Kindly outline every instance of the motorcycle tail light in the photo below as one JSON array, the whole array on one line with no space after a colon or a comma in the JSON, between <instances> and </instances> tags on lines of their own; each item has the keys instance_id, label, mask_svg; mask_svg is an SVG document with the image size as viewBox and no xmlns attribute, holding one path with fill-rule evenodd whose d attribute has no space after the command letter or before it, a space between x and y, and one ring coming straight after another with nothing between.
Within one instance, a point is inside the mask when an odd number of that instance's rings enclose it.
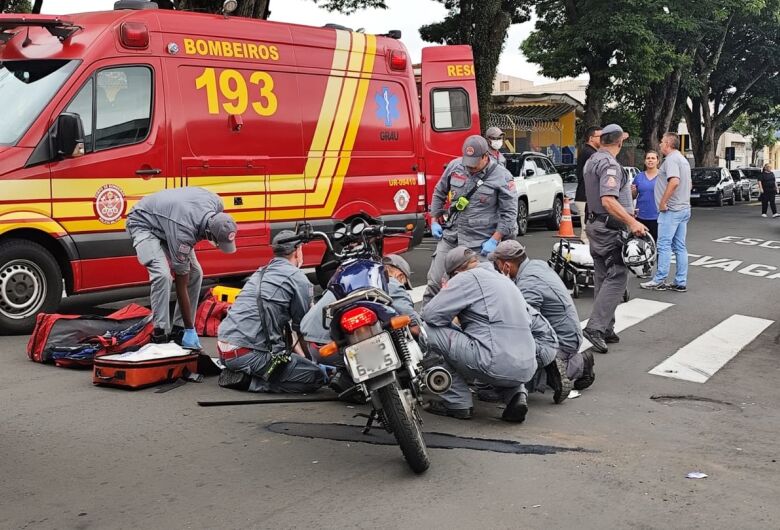
<instances>
[{"instance_id":1,"label":"motorcycle tail light","mask_svg":"<svg viewBox=\"0 0 780 530\"><path fill-rule=\"evenodd\" d=\"M372 311L363 307L359 307L350 310L344 313L341 318L340 323L343 330L350 333L361 327L371 325L377 322L377 315Z\"/></svg>"}]
</instances>

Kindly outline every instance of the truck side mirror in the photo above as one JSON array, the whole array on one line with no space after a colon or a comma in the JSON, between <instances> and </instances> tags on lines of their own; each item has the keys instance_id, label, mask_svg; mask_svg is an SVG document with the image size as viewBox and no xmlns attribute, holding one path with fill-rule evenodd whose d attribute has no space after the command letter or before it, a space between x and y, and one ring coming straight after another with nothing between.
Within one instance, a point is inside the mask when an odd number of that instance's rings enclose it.
<instances>
[{"instance_id":1,"label":"truck side mirror","mask_svg":"<svg viewBox=\"0 0 780 530\"><path fill-rule=\"evenodd\" d=\"M53 142L55 155L59 158L73 158L83 156L85 152L85 145L83 124L79 115L74 113L63 113L57 117L55 129L53 135Z\"/></svg>"}]
</instances>

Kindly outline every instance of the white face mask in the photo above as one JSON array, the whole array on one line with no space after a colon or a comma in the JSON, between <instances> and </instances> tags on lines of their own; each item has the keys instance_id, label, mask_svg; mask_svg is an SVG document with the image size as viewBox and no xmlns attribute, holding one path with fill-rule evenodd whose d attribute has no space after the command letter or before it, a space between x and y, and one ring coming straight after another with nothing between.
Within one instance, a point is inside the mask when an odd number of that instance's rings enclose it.
<instances>
[{"instance_id":1,"label":"white face mask","mask_svg":"<svg viewBox=\"0 0 780 530\"><path fill-rule=\"evenodd\" d=\"M495 150L497 150L501 148L503 144L502 140L492 140L491 143L491 147Z\"/></svg>"}]
</instances>

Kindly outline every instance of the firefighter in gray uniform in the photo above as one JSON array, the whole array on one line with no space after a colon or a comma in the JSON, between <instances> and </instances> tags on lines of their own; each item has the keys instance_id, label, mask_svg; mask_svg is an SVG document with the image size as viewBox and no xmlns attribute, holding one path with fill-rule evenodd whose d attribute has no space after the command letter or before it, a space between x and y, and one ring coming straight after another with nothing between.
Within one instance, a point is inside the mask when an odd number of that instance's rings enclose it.
<instances>
[{"instance_id":1,"label":"firefighter in gray uniform","mask_svg":"<svg viewBox=\"0 0 780 530\"><path fill-rule=\"evenodd\" d=\"M275 236L272 245L274 257L266 267L261 268L251 276L232 305L218 329L218 352L226 367L221 374L219 384L226 387L258 392L301 393L315 391L327 382L325 370L305 357L299 344L289 345L285 338L285 326L288 322L295 331L311 305L314 288L300 269L303 262L301 242L279 243L282 239L294 237L295 232L284 230Z\"/></svg>"},{"instance_id":2,"label":"firefighter in gray uniform","mask_svg":"<svg viewBox=\"0 0 780 530\"><path fill-rule=\"evenodd\" d=\"M489 153L491 158L503 167L506 167L506 159L500 150L503 146L504 140L504 133L497 127L489 127L485 133L485 137L489 145Z\"/></svg>"},{"instance_id":3,"label":"firefighter in gray uniform","mask_svg":"<svg viewBox=\"0 0 780 530\"><path fill-rule=\"evenodd\" d=\"M514 281L529 306L539 311L549 322L555 331L558 343L557 360L563 362L563 371L559 361L557 369L562 375L558 376L550 365L547 371L547 384L555 390L554 400L559 403L566 394L567 379L573 383L573 388L580 390L588 387L593 381L593 357L591 353L579 351L583 341L580 321L572 299L562 280L548 265L545 261L529 259L524 246L515 240L509 240L501 243L489 257L494 263L497 270Z\"/></svg>"},{"instance_id":4,"label":"firefighter in gray uniform","mask_svg":"<svg viewBox=\"0 0 780 530\"><path fill-rule=\"evenodd\" d=\"M514 235L516 226L517 208L517 198L514 181L510 173L490 157L487 142L482 136L472 135L463 143L463 156L450 162L434 190L431 208L431 231L434 238L439 240L427 276L427 288L423 297L423 304L427 303L440 289L445 270L444 263L448 251L459 245L465 246L484 256L493 251L501 240ZM449 195L450 210L444 208ZM445 213L450 213L445 224L444 218Z\"/></svg>"},{"instance_id":5,"label":"firefighter in gray uniform","mask_svg":"<svg viewBox=\"0 0 780 530\"><path fill-rule=\"evenodd\" d=\"M140 200L128 214L126 228L130 235L139 261L148 270L151 287L150 297L154 323L153 342L167 342L172 329L169 315L171 283L171 267L174 273L177 302L173 323L173 335L186 348L200 349L201 345L194 329L193 310L199 299L202 281L202 270L193 248L199 241L207 240L224 252L233 254L236 250L235 239L238 228L232 217L223 212L224 206L221 198L205 189L194 187L185 187L165 190L147 196Z\"/></svg>"},{"instance_id":6,"label":"firefighter in gray uniform","mask_svg":"<svg viewBox=\"0 0 780 530\"><path fill-rule=\"evenodd\" d=\"M451 389L441 395L442 401L430 403L429 412L466 420L473 414L471 393L465 380L475 379L482 383L492 385L500 394L507 405L501 419L514 422L524 422L527 412L527 392L523 384L532 378L537 369L536 348L531 330L531 317L521 293L509 279L497 273L491 263L480 263L475 252L463 246L448 251L445 267L449 278L445 286L425 307L422 314L428 337L428 352L441 355L453 376ZM452 323L457 316L458 325Z\"/></svg>"},{"instance_id":7,"label":"firefighter in gray uniform","mask_svg":"<svg viewBox=\"0 0 780 530\"><path fill-rule=\"evenodd\" d=\"M583 331L584 337L591 342L594 350L600 353L608 353L607 343L615 343L620 340L614 331L615 311L623 296L627 285L628 271L622 260L622 244L619 231L626 228L636 235L643 235L648 229L633 217L633 202L628 178L616 158L627 135L618 124L609 124L601 130L601 149L587 160L584 170L587 204L589 213L586 228L594 264L594 306L587 326Z\"/></svg>"}]
</instances>

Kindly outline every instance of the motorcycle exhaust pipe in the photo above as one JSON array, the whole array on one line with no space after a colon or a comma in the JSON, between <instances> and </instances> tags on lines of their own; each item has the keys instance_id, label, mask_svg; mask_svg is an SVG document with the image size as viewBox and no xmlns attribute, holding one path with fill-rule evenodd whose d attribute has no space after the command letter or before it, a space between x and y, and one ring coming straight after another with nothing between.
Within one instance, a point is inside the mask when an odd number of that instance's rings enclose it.
<instances>
[{"instance_id":1,"label":"motorcycle exhaust pipe","mask_svg":"<svg viewBox=\"0 0 780 530\"><path fill-rule=\"evenodd\" d=\"M424 375L425 386L432 392L436 394L440 394L450 389L452 382L452 376L447 370L441 367L433 367L426 371Z\"/></svg>"}]
</instances>

